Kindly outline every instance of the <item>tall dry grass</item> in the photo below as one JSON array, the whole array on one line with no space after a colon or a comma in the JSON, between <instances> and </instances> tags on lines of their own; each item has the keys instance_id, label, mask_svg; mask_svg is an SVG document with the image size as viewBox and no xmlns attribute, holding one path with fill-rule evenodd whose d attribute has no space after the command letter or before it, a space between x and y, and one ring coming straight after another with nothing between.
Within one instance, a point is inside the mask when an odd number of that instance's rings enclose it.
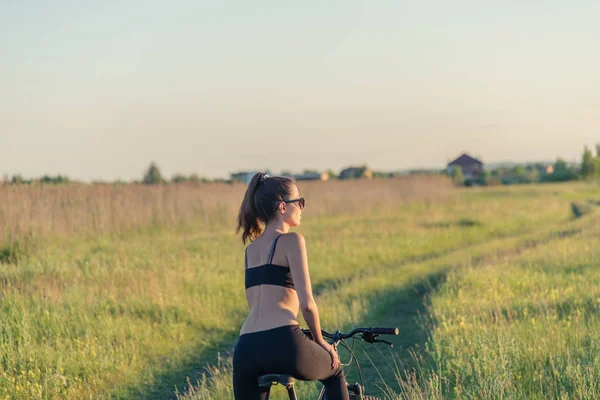
<instances>
[{"instance_id":1,"label":"tall dry grass","mask_svg":"<svg viewBox=\"0 0 600 400\"><path fill-rule=\"evenodd\" d=\"M34 186L24 185L20 186L0 185L0 242L12 241L25 235L40 236L64 236L121 232L136 228L154 225L171 226L191 221L213 229L233 224L246 188L245 184L191 184L181 183L152 186L129 184L120 185L100 184L89 185L75 184L57 186L43 185ZM307 212L311 215L332 214L383 209L402 202L446 200L453 190L450 183L444 176L409 176L396 179L361 181L298 182L298 188L307 201Z\"/></svg>"}]
</instances>

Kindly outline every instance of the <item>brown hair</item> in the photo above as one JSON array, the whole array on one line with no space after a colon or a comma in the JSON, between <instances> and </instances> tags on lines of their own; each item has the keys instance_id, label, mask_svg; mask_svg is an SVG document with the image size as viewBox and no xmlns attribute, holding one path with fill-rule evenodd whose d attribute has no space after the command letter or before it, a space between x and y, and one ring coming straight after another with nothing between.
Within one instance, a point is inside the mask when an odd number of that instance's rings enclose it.
<instances>
[{"instance_id":1,"label":"brown hair","mask_svg":"<svg viewBox=\"0 0 600 400\"><path fill-rule=\"evenodd\" d=\"M249 240L252 241L258 237L264 230L264 225L275 216L278 204L282 201L287 199L292 193L293 180L283 177L271 177L264 173L259 172L253 176L248 186L238 214L238 224L236 229L236 233L243 229L241 238L244 244Z\"/></svg>"}]
</instances>

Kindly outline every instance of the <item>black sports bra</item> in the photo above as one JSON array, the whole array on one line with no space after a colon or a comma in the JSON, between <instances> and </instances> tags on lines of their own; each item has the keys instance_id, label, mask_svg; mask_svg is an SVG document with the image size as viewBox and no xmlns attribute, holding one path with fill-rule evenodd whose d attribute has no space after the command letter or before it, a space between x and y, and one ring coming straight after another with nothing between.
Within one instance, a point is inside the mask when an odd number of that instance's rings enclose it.
<instances>
[{"instance_id":1,"label":"black sports bra","mask_svg":"<svg viewBox=\"0 0 600 400\"><path fill-rule=\"evenodd\" d=\"M247 253L247 247L245 254L245 285L246 289L263 284L274 285L295 289L291 274L289 267L273 264L272 261L277 241L282 235L280 235L275 238L270 251L267 264L265 264L256 267L248 268Z\"/></svg>"}]
</instances>

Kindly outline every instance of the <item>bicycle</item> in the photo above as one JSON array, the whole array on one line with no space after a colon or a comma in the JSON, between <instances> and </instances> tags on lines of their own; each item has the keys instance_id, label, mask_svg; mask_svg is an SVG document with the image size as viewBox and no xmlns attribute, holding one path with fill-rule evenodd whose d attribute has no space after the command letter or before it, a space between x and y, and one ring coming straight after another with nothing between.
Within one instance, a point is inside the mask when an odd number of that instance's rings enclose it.
<instances>
[{"instance_id":1,"label":"bicycle","mask_svg":"<svg viewBox=\"0 0 600 400\"><path fill-rule=\"evenodd\" d=\"M393 348L393 344L389 341L378 339L378 335L399 335L399 328L368 327L370 328L356 328L347 333L341 333L339 330L332 334L322 329L322 336L327 339L331 339L330 344L336 349L340 343L349 351L351 357L350 361L343 366L349 366L354 359L359 375L360 383L348 384L347 385L351 400L379 400L378 397L365 395L365 388L361 369L358 360L354 354L353 350L343 340L353 338L357 334L361 333L360 340L369 343L384 343ZM274 385L280 384L286 388L290 400L297 400L296 393L294 387L295 380L291 375L285 374L266 374L258 377L258 383L260 387L266 388L270 388ZM325 400L325 388L323 387L317 400ZM313 339L309 329L302 329L303 333ZM268 400L270 389L266 398Z\"/></svg>"}]
</instances>

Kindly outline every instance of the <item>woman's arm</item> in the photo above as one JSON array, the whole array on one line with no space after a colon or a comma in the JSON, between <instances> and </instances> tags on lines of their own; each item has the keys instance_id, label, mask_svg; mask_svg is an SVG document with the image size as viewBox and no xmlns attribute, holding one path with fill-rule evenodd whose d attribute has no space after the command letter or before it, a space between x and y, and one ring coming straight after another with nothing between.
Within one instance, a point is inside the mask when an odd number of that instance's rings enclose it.
<instances>
[{"instance_id":1,"label":"woman's arm","mask_svg":"<svg viewBox=\"0 0 600 400\"><path fill-rule=\"evenodd\" d=\"M295 288L298 295L302 314L311 332L314 341L320 344L325 342L322 336L318 309L313 296L311 282L308 268L307 255L304 237L300 233L293 232L287 234L291 243L290 244L289 250L286 254Z\"/></svg>"},{"instance_id":2,"label":"woman's arm","mask_svg":"<svg viewBox=\"0 0 600 400\"><path fill-rule=\"evenodd\" d=\"M289 233L291 243L290 249L286 254L295 288L299 298L301 310L304 318L311 332L314 341L330 354L332 362L331 369L339 367L340 363L338 354L332 346L324 340L321 331L320 321L318 309L314 300L308 266L306 248L304 238L300 233Z\"/></svg>"}]
</instances>

